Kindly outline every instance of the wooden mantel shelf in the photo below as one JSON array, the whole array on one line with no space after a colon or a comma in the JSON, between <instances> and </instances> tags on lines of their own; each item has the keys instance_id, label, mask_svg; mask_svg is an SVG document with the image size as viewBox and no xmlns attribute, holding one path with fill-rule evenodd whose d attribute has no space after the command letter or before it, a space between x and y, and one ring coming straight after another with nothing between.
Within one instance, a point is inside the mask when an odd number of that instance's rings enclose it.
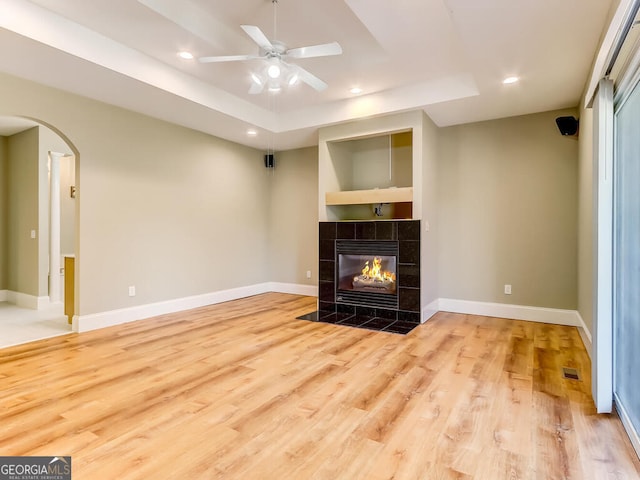
<instances>
[{"instance_id":1,"label":"wooden mantel shelf","mask_svg":"<svg viewBox=\"0 0 640 480\"><path fill-rule=\"evenodd\" d=\"M402 187L400 188L392 188L350 191L330 192L326 192L325 197L326 205L342 205L365 204L390 203L413 202L413 187Z\"/></svg>"}]
</instances>

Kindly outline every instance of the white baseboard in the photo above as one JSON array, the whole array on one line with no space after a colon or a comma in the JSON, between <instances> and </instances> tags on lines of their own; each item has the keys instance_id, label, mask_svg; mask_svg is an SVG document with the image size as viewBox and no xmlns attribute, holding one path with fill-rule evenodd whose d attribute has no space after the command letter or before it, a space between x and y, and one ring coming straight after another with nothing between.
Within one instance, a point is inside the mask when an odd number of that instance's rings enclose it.
<instances>
[{"instance_id":1,"label":"white baseboard","mask_svg":"<svg viewBox=\"0 0 640 480\"><path fill-rule=\"evenodd\" d=\"M156 316L224 302L259 294L269 292L269 283L264 283L250 286L236 288L176 299L115 310L93 314L74 316L73 321L73 330L77 332L84 332L107 327Z\"/></svg>"},{"instance_id":2,"label":"white baseboard","mask_svg":"<svg viewBox=\"0 0 640 480\"><path fill-rule=\"evenodd\" d=\"M318 287L315 285L293 284L289 283L271 282L269 284L269 291L275 292L309 296L318 296Z\"/></svg>"},{"instance_id":3,"label":"white baseboard","mask_svg":"<svg viewBox=\"0 0 640 480\"><path fill-rule=\"evenodd\" d=\"M626 410L622 405L616 393L614 391L614 405L616 410L629 437L638 457L640 457L640 437L639 432L636 431Z\"/></svg>"},{"instance_id":4,"label":"white baseboard","mask_svg":"<svg viewBox=\"0 0 640 480\"><path fill-rule=\"evenodd\" d=\"M421 323L425 323L439 311L439 299L436 299L423 308L421 314Z\"/></svg>"},{"instance_id":5,"label":"white baseboard","mask_svg":"<svg viewBox=\"0 0 640 480\"><path fill-rule=\"evenodd\" d=\"M48 296L42 296L40 297L12 291L8 290L4 290L0 292L0 301L5 301L18 307L36 310L40 310L47 309L50 305Z\"/></svg>"},{"instance_id":6,"label":"white baseboard","mask_svg":"<svg viewBox=\"0 0 640 480\"><path fill-rule=\"evenodd\" d=\"M590 331L587 327L584 321L579 312L576 311L580 325L578 327L578 331L580 335L586 350L591 360L593 360L592 355L592 350L593 346L592 339L592 335Z\"/></svg>"},{"instance_id":7,"label":"white baseboard","mask_svg":"<svg viewBox=\"0 0 640 480\"><path fill-rule=\"evenodd\" d=\"M45 297L35 297L37 298L36 303L36 308L39 310L45 310L54 305L51 301L51 300L48 295ZM57 302L58 304L61 302Z\"/></svg>"},{"instance_id":8,"label":"white baseboard","mask_svg":"<svg viewBox=\"0 0 640 480\"><path fill-rule=\"evenodd\" d=\"M209 293L93 314L73 316L73 331L83 332L166 314L270 292L285 293L318 297L318 286L275 282L264 283ZM421 323L426 322L439 311L443 311L514 319L573 326L578 328L589 353L591 346L591 335L577 311L526 306L439 298L435 300L421 310Z\"/></svg>"},{"instance_id":9,"label":"white baseboard","mask_svg":"<svg viewBox=\"0 0 640 480\"><path fill-rule=\"evenodd\" d=\"M88 331L161 315L224 302L270 292L275 292L314 296L317 296L317 286L292 284L273 282L264 283L214 292L154 303L93 314L73 316L73 331L78 332L84 332Z\"/></svg>"},{"instance_id":10,"label":"white baseboard","mask_svg":"<svg viewBox=\"0 0 640 480\"><path fill-rule=\"evenodd\" d=\"M568 310L506 304L439 298L438 305L440 311L488 316L538 322L579 327L584 326L576 310Z\"/></svg>"}]
</instances>

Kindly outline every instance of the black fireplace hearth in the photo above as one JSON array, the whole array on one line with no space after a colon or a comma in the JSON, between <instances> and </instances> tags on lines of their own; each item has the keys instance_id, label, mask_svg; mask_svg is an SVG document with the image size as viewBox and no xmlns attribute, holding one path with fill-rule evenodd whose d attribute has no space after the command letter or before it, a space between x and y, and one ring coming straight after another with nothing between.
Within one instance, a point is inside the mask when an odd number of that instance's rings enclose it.
<instances>
[{"instance_id":1,"label":"black fireplace hearth","mask_svg":"<svg viewBox=\"0 0 640 480\"><path fill-rule=\"evenodd\" d=\"M372 316L360 315L345 313L329 313L320 311L316 311L311 313L297 317L297 319L340 325L398 334L406 334L419 325L420 322L399 320Z\"/></svg>"}]
</instances>

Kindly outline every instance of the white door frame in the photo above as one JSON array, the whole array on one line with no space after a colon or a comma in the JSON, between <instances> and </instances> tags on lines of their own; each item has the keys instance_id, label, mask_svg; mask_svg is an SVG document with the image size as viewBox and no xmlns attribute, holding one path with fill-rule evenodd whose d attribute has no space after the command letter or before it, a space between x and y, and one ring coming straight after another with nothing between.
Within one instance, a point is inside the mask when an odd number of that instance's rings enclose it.
<instances>
[{"instance_id":1,"label":"white door frame","mask_svg":"<svg viewBox=\"0 0 640 480\"><path fill-rule=\"evenodd\" d=\"M592 393L598 413L611 413L613 406L613 326L612 322L613 294L612 286L613 272L613 168L614 137L613 130L614 115L613 102L613 81L603 78L599 83L597 92L593 102L594 116L594 157L593 161L594 197L594 223L596 235L594 249L594 310L595 316L592 353Z\"/></svg>"},{"instance_id":2,"label":"white door frame","mask_svg":"<svg viewBox=\"0 0 640 480\"><path fill-rule=\"evenodd\" d=\"M65 154L49 151L49 158L50 162L49 173L49 252L49 300L52 305L61 301L61 293L60 270L61 266L60 255L60 230L61 226L60 183L60 160Z\"/></svg>"}]
</instances>

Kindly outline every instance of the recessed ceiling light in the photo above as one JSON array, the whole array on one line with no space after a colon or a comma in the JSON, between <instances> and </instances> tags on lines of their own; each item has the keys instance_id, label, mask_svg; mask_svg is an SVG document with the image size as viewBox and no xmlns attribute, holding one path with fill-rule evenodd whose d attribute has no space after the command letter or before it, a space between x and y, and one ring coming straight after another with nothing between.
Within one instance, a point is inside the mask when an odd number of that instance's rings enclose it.
<instances>
[{"instance_id":1,"label":"recessed ceiling light","mask_svg":"<svg viewBox=\"0 0 640 480\"><path fill-rule=\"evenodd\" d=\"M246 133L247 133L248 136L255 136L257 135L257 131L254 129L248 129Z\"/></svg>"},{"instance_id":2,"label":"recessed ceiling light","mask_svg":"<svg viewBox=\"0 0 640 480\"><path fill-rule=\"evenodd\" d=\"M178 56L183 59L190 60L194 58L193 54L187 51L180 51L179 53L178 51Z\"/></svg>"},{"instance_id":3,"label":"recessed ceiling light","mask_svg":"<svg viewBox=\"0 0 640 480\"><path fill-rule=\"evenodd\" d=\"M351 94L358 94L362 93L363 90L359 87L354 87L349 90Z\"/></svg>"},{"instance_id":4,"label":"recessed ceiling light","mask_svg":"<svg viewBox=\"0 0 640 480\"><path fill-rule=\"evenodd\" d=\"M515 76L508 76L510 77L506 77L503 81L503 84L507 85L508 84L513 84L518 82L519 81L519 77Z\"/></svg>"}]
</instances>

